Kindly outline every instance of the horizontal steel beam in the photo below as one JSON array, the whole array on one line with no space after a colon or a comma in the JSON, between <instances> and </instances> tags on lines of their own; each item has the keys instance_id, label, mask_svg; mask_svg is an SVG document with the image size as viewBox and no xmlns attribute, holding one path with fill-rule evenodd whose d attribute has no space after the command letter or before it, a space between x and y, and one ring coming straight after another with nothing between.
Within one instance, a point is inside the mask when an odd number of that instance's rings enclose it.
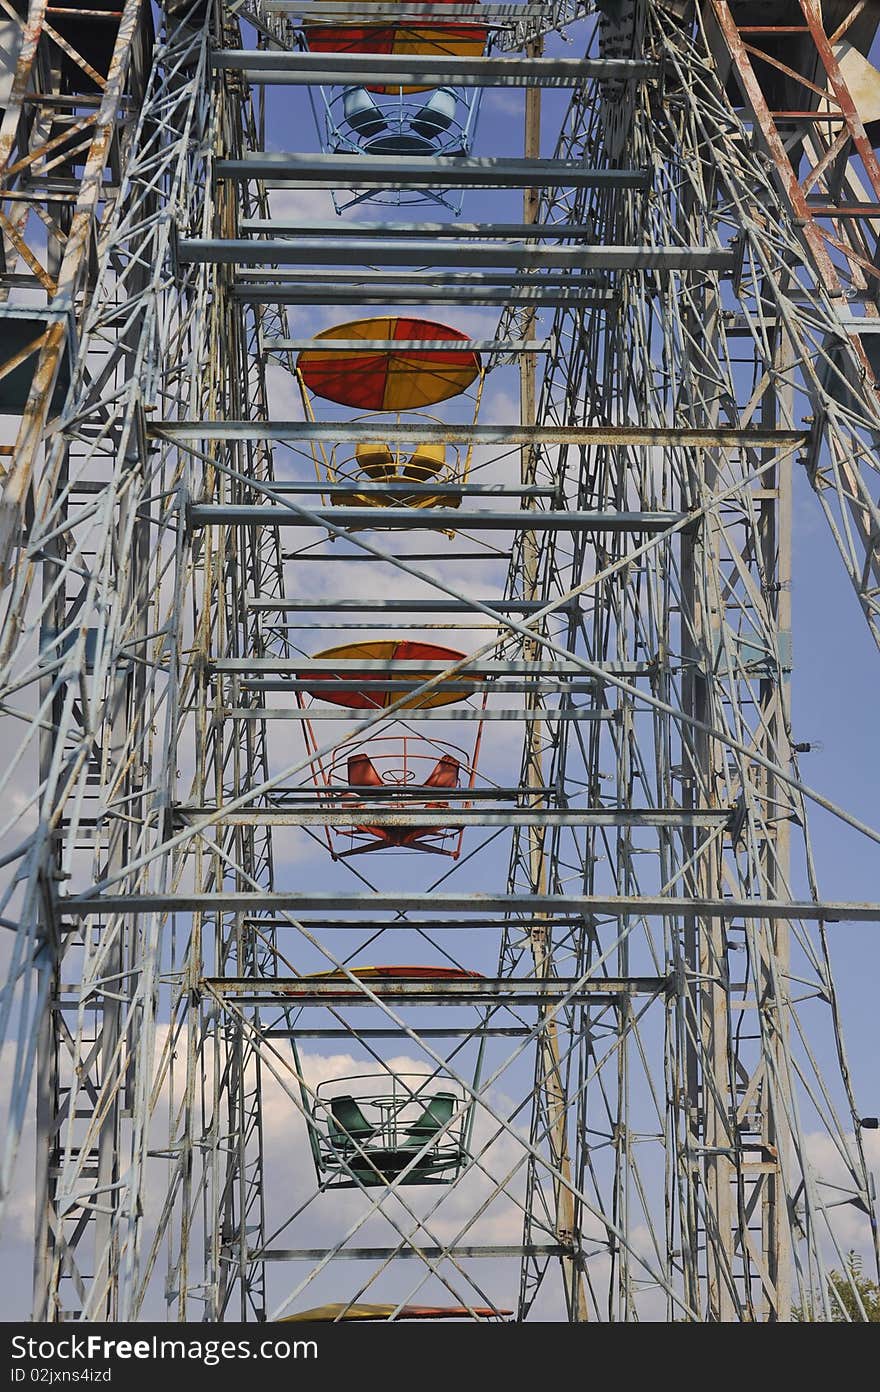
<instances>
[{"instance_id":1,"label":"horizontal steel beam","mask_svg":"<svg viewBox=\"0 0 880 1392\"><path fill-rule=\"evenodd\" d=\"M423 483L373 483L356 479L344 484L327 484L322 482L294 483L273 480L267 485L273 494L294 495L321 495L351 497L352 493L381 499L414 496L435 497L439 494L460 497L476 496L502 498L553 498L558 496L558 490L552 487L530 486L507 486L495 484L458 484L445 482ZM261 483L254 479L253 488L256 493L262 492Z\"/></svg>"},{"instance_id":2,"label":"horizontal steel beam","mask_svg":"<svg viewBox=\"0 0 880 1392\"><path fill-rule=\"evenodd\" d=\"M330 664L321 662L319 657L279 658L271 657L207 658L206 665L210 672L221 674L279 673L302 674L315 686L330 685L341 691L354 684L353 689L360 689L357 684L362 673L370 673L371 689L381 690L385 679L391 681L405 679L418 683L426 681L427 677L447 672L452 664L442 660L403 659L399 660L340 658L335 656ZM576 663L563 661L479 660L470 661L466 668L449 677L449 682L454 687L470 678L500 677L512 675L526 675L535 677L584 675L583 668ZM596 663L604 671L647 671L644 664Z\"/></svg>"},{"instance_id":3,"label":"horizontal steel beam","mask_svg":"<svg viewBox=\"0 0 880 1392\"><path fill-rule=\"evenodd\" d=\"M199 992L250 1005L267 1004L280 1000L319 1005L326 1001L363 1005L372 1004L365 988L381 1001L435 1005L486 1004L509 1001L519 1006L560 1000L631 995L655 995L670 989L671 977L652 976L590 979L469 978L450 980L413 979L371 979L363 984L359 981L273 978L262 980L251 978L203 978L199 985Z\"/></svg>"},{"instance_id":4,"label":"horizontal steel beam","mask_svg":"<svg viewBox=\"0 0 880 1392\"><path fill-rule=\"evenodd\" d=\"M403 599L384 598L380 600L353 597L309 599L264 598L254 595L246 600L247 610L269 613L284 613L315 612L328 610L334 613L362 613L366 612L438 614L457 613L473 613L480 604L485 604L502 613L531 614L547 606L545 601L518 600L499 597L472 601L448 599ZM567 611L577 607L575 600L559 608Z\"/></svg>"},{"instance_id":5,"label":"horizontal steel beam","mask_svg":"<svg viewBox=\"0 0 880 1392\"><path fill-rule=\"evenodd\" d=\"M349 1048L353 1042L371 1039L409 1040L409 1036L399 1028L373 1029L291 1028L264 1028L259 1031L261 1039L319 1039L344 1041ZM446 1039L499 1037L516 1038L529 1037L533 1032L529 1027L486 1027L461 1025L457 1027L438 1028L427 1028L420 1026L418 1031L419 1039Z\"/></svg>"},{"instance_id":6,"label":"horizontal steel beam","mask_svg":"<svg viewBox=\"0 0 880 1392\"><path fill-rule=\"evenodd\" d=\"M415 910L432 912L507 913L515 920L524 914L571 915L689 917L756 920L761 919L824 922L880 922L880 903L841 901L775 901L759 899L739 900L658 896L546 895L394 891L359 893L302 891L243 893L230 891L197 893L113 894L91 893L63 896L58 900L62 915L79 918L100 914L141 914L179 912L230 913L329 911L344 913Z\"/></svg>"},{"instance_id":7,"label":"horizontal steel beam","mask_svg":"<svg viewBox=\"0 0 880 1392\"><path fill-rule=\"evenodd\" d=\"M592 695L596 686L602 683L603 678L585 675L578 681L569 676L544 675L529 678L497 677L492 681L491 694L529 693L533 697L540 694L556 696L583 692ZM278 677L245 679L240 684L243 690L283 692L287 694L299 691L319 695L322 684L311 678ZM653 676L657 669L647 664L613 664L604 663L603 674L610 673L632 679L642 676ZM416 677L408 680L376 679L370 681L371 689L381 692L397 692L412 691L420 683ZM456 691L465 694L484 694L487 688L484 680L455 676L454 681ZM335 691L360 690L353 683L350 687L337 681ZM403 717L408 721L416 712L406 711ZM450 708L448 718L455 719L455 711Z\"/></svg>"},{"instance_id":8,"label":"horizontal steel beam","mask_svg":"<svg viewBox=\"0 0 880 1392\"><path fill-rule=\"evenodd\" d=\"M403 55L220 49L210 54L213 69L241 71L250 82L266 85L377 85L404 85L476 87L576 87L593 78L603 80L636 80L657 77L658 65L635 59L511 58L441 55Z\"/></svg>"},{"instance_id":9,"label":"horizontal steel beam","mask_svg":"<svg viewBox=\"0 0 880 1392\"><path fill-rule=\"evenodd\" d=\"M614 712L606 709L537 709L533 707L516 709L496 709L448 708L408 710L405 717L407 725L447 721L468 723L537 721L562 723L606 721L614 719ZM271 722L292 721L302 724L329 721L355 723L364 712L345 711L342 707L321 709L312 707L306 709L253 707L249 708L227 708L221 712L224 720ZM280 682L278 687L287 690Z\"/></svg>"},{"instance_id":10,"label":"horizontal steel beam","mask_svg":"<svg viewBox=\"0 0 880 1392\"><path fill-rule=\"evenodd\" d=\"M622 425L559 426L382 424L382 439L392 445L442 441L508 445L555 445L640 447L794 449L807 444L808 432L754 428L732 428L650 427ZM218 420L185 421L163 420L148 423L149 436L180 440L224 440L238 438L250 440L361 442L366 431L362 422L336 421L318 424L302 421Z\"/></svg>"},{"instance_id":11,"label":"horizontal steel beam","mask_svg":"<svg viewBox=\"0 0 880 1392\"><path fill-rule=\"evenodd\" d=\"M434 1262L444 1259L518 1258L529 1257L557 1257L570 1254L572 1249L559 1243L549 1244L499 1245L489 1246L464 1246L451 1242L447 1247L424 1244L418 1239L414 1239L418 1246L372 1247L357 1247L297 1249L257 1248L248 1251L247 1258L248 1262L283 1261L320 1261L326 1258L341 1260L367 1260L380 1262L414 1258ZM239 1248L235 1247L236 1260L240 1260Z\"/></svg>"},{"instance_id":12,"label":"horizontal steel beam","mask_svg":"<svg viewBox=\"0 0 880 1392\"><path fill-rule=\"evenodd\" d=\"M268 234L274 237L284 236L338 237L342 231L355 226L358 237L374 234L387 238L426 238L432 241L454 238L502 239L507 238L520 241L555 240L589 241L595 236L595 227L587 224L561 223L477 223L424 221L420 222L381 222L360 220L355 224L308 219L294 221L279 217L278 219L242 218L239 223L240 233Z\"/></svg>"},{"instance_id":13,"label":"horizontal steel beam","mask_svg":"<svg viewBox=\"0 0 880 1392\"><path fill-rule=\"evenodd\" d=\"M300 922L312 932L335 931L354 931L366 935L381 931L410 931L414 930L484 932L502 930L511 926L509 918L489 917L472 920L427 918L419 919L397 917L386 920L341 920L303 916ZM241 923L252 926L273 927L294 931L296 926L287 919L244 914ZM518 917L514 926L520 934L545 925L546 921L543 915L530 921L527 917ZM554 915L554 926L581 927L582 915Z\"/></svg>"},{"instance_id":14,"label":"horizontal steel beam","mask_svg":"<svg viewBox=\"0 0 880 1392\"><path fill-rule=\"evenodd\" d=\"M731 819L729 813L663 811L639 813L609 809L565 810L531 807L514 807L495 809L471 808L428 810L422 809L394 810L360 801L356 808L262 808L252 811L243 810L220 816L222 826L314 826L347 827L367 821L371 826L445 828L476 826L500 826L513 828L533 825L599 827L624 827L633 829L715 827L727 824ZM175 819L186 825L214 812L212 808L175 808Z\"/></svg>"},{"instance_id":15,"label":"horizontal steel beam","mask_svg":"<svg viewBox=\"0 0 880 1392\"><path fill-rule=\"evenodd\" d=\"M427 287L471 289L538 286L544 289L571 285L581 292L611 293L606 281L593 274L573 275L571 268L545 270L538 275L530 270L472 269L454 270L433 268L422 263L414 267L372 269L365 262L357 266L342 269L310 268L285 269L281 267L245 269L239 272L233 286L235 290L276 288L280 291L310 284L324 291L358 284L364 293L385 288L418 290ZM458 340L451 346L459 349L467 340ZM418 351L426 351L425 341L418 345ZM442 340L442 348L451 345Z\"/></svg>"},{"instance_id":16,"label":"horizontal steel beam","mask_svg":"<svg viewBox=\"0 0 880 1392\"><path fill-rule=\"evenodd\" d=\"M239 160L216 160L214 167L216 178L233 181L260 180L275 186L307 182L316 186L397 188L420 187L574 187L616 189L646 189L651 179L647 171L591 168L576 160L515 159L487 156L478 158L439 156L428 159L414 157L319 154L262 151Z\"/></svg>"},{"instance_id":17,"label":"horizontal steel beam","mask_svg":"<svg viewBox=\"0 0 880 1392\"><path fill-rule=\"evenodd\" d=\"M402 0L395 5L374 0L261 0L263 13L299 16L314 25L321 21L328 25L365 24L377 19L390 19L400 23L405 20L468 18L483 23L505 19L517 24L529 19L546 19L550 12L546 3L500 4L439 4L426 0Z\"/></svg>"},{"instance_id":18,"label":"horizontal steel beam","mask_svg":"<svg viewBox=\"0 0 880 1392\"><path fill-rule=\"evenodd\" d=\"M317 277L290 283L238 281L230 290L231 297L241 303L308 306L381 306L386 312L390 304L403 305L465 304L474 307L527 303L549 307L572 305L584 307L601 307L614 302L615 292L609 289L582 288L576 277L570 284L550 285L545 277L513 285L507 278L496 285L486 283L488 278L484 276L481 283L442 284L428 279L421 284L400 280L392 284L387 276L381 281L367 286L356 280L330 283Z\"/></svg>"},{"instance_id":19,"label":"horizontal steel beam","mask_svg":"<svg viewBox=\"0 0 880 1392\"><path fill-rule=\"evenodd\" d=\"M509 244L469 244L465 242L435 245L338 235L334 238L259 241L248 239L183 239L176 246L179 263L297 266L319 265L496 267L505 266L534 270L549 268L626 271L731 270L737 259L732 251L694 246L656 248L648 246L597 245L556 248L513 246Z\"/></svg>"},{"instance_id":20,"label":"horizontal steel beam","mask_svg":"<svg viewBox=\"0 0 880 1392\"><path fill-rule=\"evenodd\" d=\"M504 22L517 27L529 20L546 21L552 13L546 4L498 4L439 4L414 0L403 0L397 5L368 0L315 0L263 0L263 13L299 16L313 26L320 21L328 25L365 24L380 20L393 20L397 25L409 20L423 23L427 19L457 20L472 19L482 27L488 24L493 28Z\"/></svg>"},{"instance_id":21,"label":"horizontal steel beam","mask_svg":"<svg viewBox=\"0 0 880 1392\"><path fill-rule=\"evenodd\" d=\"M851 315L846 316L838 315L837 326L848 334L854 333L875 335L880 333L880 319L872 319Z\"/></svg>"},{"instance_id":22,"label":"horizontal steel beam","mask_svg":"<svg viewBox=\"0 0 880 1392\"><path fill-rule=\"evenodd\" d=\"M425 340L376 340L356 339L352 340L328 339L317 341L313 338L303 339L263 339L262 346L266 352L306 351L318 349L322 352L352 352L379 351L396 352L425 351ZM455 342L456 351L466 351L490 353L533 353L538 354L549 353L554 346L549 340L509 340L476 339Z\"/></svg>"},{"instance_id":23,"label":"horizontal steel beam","mask_svg":"<svg viewBox=\"0 0 880 1392\"><path fill-rule=\"evenodd\" d=\"M312 509L312 517L306 517L276 505L193 504L187 508L188 523L194 528L216 525L270 526L279 528L306 527L328 523L335 526L373 529L490 530L538 532L555 531L625 534L650 534L667 530L686 518L687 514L668 512L578 512L526 510L502 511L435 508L368 507L364 508L336 506L330 509Z\"/></svg>"},{"instance_id":24,"label":"horizontal steel beam","mask_svg":"<svg viewBox=\"0 0 880 1392\"><path fill-rule=\"evenodd\" d=\"M507 787L501 786L445 789L443 793L444 800L467 803L476 802L514 803L522 797L547 797L556 790L541 785L530 789L517 785ZM294 810L299 807L331 805L327 789L309 784L279 785L275 787L269 809ZM399 810L402 790L410 802L418 803L426 798L437 797L436 790L426 785L408 783L405 787L386 785L370 788L368 796L358 798L357 807L386 805ZM174 804L185 813L198 812L193 804ZM338 789L340 796L349 794L350 789ZM212 812L216 810L216 804L205 804Z\"/></svg>"}]
</instances>

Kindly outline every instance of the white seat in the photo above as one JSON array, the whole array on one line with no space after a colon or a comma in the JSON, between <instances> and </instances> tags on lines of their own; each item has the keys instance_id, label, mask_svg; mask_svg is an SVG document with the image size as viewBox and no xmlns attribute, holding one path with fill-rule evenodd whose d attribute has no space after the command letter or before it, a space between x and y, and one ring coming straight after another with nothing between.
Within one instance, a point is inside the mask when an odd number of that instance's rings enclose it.
<instances>
[{"instance_id":1,"label":"white seat","mask_svg":"<svg viewBox=\"0 0 880 1392\"><path fill-rule=\"evenodd\" d=\"M439 135L448 130L453 121L458 99L450 89L443 88L434 91L428 101L416 112L411 121L411 127L417 133L427 138Z\"/></svg>"},{"instance_id":2,"label":"white seat","mask_svg":"<svg viewBox=\"0 0 880 1392\"><path fill-rule=\"evenodd\" d=\"M367 138L372 137L387 129L387 121L365 88L352 87L345 90L343 94L343 114L350 128L360 136Z\"/></svg>"}]
</instances>

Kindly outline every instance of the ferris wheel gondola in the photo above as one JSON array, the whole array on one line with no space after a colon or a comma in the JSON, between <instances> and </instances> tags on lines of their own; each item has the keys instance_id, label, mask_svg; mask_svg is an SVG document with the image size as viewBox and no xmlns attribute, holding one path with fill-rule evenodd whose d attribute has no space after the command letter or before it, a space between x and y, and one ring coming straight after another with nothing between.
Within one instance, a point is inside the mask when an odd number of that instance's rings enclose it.
<instances>
[{"instance_id":1,"label":"ferris wheel gondola","mask_svg":"<svg viewBox=\"0 0 880 1392\"><path fill-rule=\"evenodd\" d=\"M405 698L402 710L382 725L381 732L340 742L329 755L318 753L319 743L308 717L302 722L313 782L326 805L353 813L351 825L326 827L327 846L335 860L378 850L418 850L459 858L464 828L445 826L439 816L422 825L411 820L413 811L441 813L454 801L459 809L468 808L467 791L475 787L482 734L482 717L469 748L441 737L419 735L406 720L405 711L434 709L466 700L474 692L474 677L446 679L432 690ZM312 698L358 711L381 710L400 700L400 686L418 687L439 669L463 661L463 653L423 642L382 639L339 646L317 654L305 687ZM299 704L307 710L303 693L296 694ZM488 697L482 693L482 710Z\"/></svg>"},{"instance_id":2,"label":"ferris wheel gondola","mask_svg":"<svg viewBox=\"0 0 880 1392\"><path fill-rule=\"evenodd\" d=\"M429 408L457 401L444 415L458 414L466 425L477 424L486 369L479 353L470 348L466 335L448 326L419 318L392 316L343 323L319 333L311 346L300 353L295 367L306 419L317 423L320 418L315 402L333 402L355 412L354 421L364 426L364 438L353 446L339 445L328 450L318 441L312 450L318 476L330 485L351 484L351 492L332 494L334 502L361 507L405 506L417 509L459 506L460 494L456 487L466 481L472 458L472 446L418 438L426 425L436 427L439 436L452 424ZM411 444L393 447L381 438L382 424L390 418L397 424L417 427Z\"/></svg>"},{"instance_id":3,"label":"ferris wheel gondola","mask_svg":"<svg viewBox=\"0 0 880 1392\"><path fill-rule=\"evenodd\" d=\"M411 1185L452 1184L469 1160L475 1110L474 1096L481 1080L485 1039L480 1023L485 1020L485 1010L478 1008L469 1052L456 1051L456 1074L447 1074L442 1067L428 1072L401 1071L376 1059L349 1075L324 1080L312 1089L308 1084L294 1034L290 1038L311 1151L321 1189L370 1188L392 1184ZM452 983L482 980L480 973L447 966L394 964L362 966L314 973L306 979L321 988L322 1008L335 1002L334 982L339 984L339 999L350 1009L375 1005L368 993L352 998L352 986L362 981L372 992L403 989L414 983ZM470 1058L467 1083L460 1078L466 1056Z\"/></svg>"},{"instance_id":4,"label":"ferris wheel gondola","mask_svg":"<svg viewBox=\"0 0 880 1392\"><path fill-rule=\"evenodd\" d=\"M448 86L434 88L410 83L398 85L340 86L318 88L319 100L313 103L323 149L329 153L420 157L431 158L441 155L465 155L471 152L478 117L481 88ZM467 57L484 55L490 43L490 28L481 24L403 19L401 23L322 23L318 11L303 19L302 42L312 52L380 54L417 57L449 56ZM365 201L397 204L428 202L459 210L462 198L436 188L400 190L351 190L349 198L334 193L337 210ZM454 4L457 0L439 0L439 4Z\"/></svg>"}]
</instances>

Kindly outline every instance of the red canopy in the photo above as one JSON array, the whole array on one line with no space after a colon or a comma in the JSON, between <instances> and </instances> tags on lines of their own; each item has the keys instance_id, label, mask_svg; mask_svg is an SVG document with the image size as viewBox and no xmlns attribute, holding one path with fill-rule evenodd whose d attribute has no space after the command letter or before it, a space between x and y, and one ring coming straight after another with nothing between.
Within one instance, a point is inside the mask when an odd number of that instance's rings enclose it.
<instances>
[{"instance_id":1,"label":"red canopy","mask_svg":"<svg viewBox=\"0 0 880 1392\"><path fill-rule=\"evenodd\" d=\"M506 1318L512 1315L512 1310L489 1307L446 1306L439 1307L408 1305L399 1308L394 1304L369 1304L353 1303L348 1305L340 1302L312 1308L282 1318L280 1322L317 1322L389 1320L396 1310L395 1320L484 1319Z\"/></svg>"},{"instance_id":2,"label":"red canopy","mask_svg":"<svg viewBox=\"0 0 880 1392\"><path fill-rule=\"evenodd\" d=\"M405 317L379 317L338 325L317 335L313 346L301 351L297 361L298 372L307 389L317 396L359 410L373 412L403 412L427 407L461 394L479 374L481 363L480 354L456 345L467 342L467 335L434 321ZM400 347L400 351L370 348L371 341L425 342L425 350ZM341 350L321 347L323 341L365 339L363 348Z\"/></svg>"},{"instance_id":3,"label":"red canopy","mask_svg":"<svg viewBox=\"0 0 880 1392\"><path fill-rule=\"evenodd\" d=\"M326 25L312 22L306 17L304 21L304 32L309 49L318 52L433 55L442 54L473 56L482 52L489 32L485 26L457 23L441 23L429 18L424 22L411 19L404 25L390 23L386 20L376 25L352 24ZM432 4L460 4L462 0L431 0ZM381 0L387 7L389 0ZM471 0L476 5L480 0Z\"/></svg>"},{"instance_id":4,"label":"red canopy","mask_svg":"<svg viewBox=\"0 0 880 1392\"><path fill-rule=\"evenodd\" d=\"M342 645L315 655L315 662L330 662L330 670L321 670L312 674L321 681L310 693L324 701L349 708L373 710L389 706L402 698L402 691L376 689L375 683L394 679L394 663L422 661L452 665L461 661L465 654L438 645L404 640L385 639ZM470 693L455 687L453 678L423 695L409 697L402 709L437 707L464 699ZM386 669L358 671L334 668L332 660L340 661L365 660L383 662ZM411 681L426 682L435 672L404 669L404 673Z\"/></svg>"},{"instance_id":5,"label":"red canopy","mask_svg":"<svg viewBox=\"0 0 880 1392\"><path fill-rule=\"evenodd\" d=\"M481 973L443 966L407 965L378 965L373 966L349 968L351 975L363 980L435 980L446 981L466 979L483 979ZM347 980L347 974L337 970L311 974L308 979L327 980Z\"/></svg>"}]
</instances>

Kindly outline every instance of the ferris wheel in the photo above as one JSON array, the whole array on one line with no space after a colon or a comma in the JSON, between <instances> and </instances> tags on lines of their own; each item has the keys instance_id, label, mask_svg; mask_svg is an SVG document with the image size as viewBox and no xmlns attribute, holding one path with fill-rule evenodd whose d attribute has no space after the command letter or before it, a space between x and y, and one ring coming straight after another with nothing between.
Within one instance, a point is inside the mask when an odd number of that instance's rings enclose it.
<instances>
[{"instance_id":1,"label":"ferris wheel","mask_svg":"<svg viewBox=\"0 0 880 1392\"><path fill-rule=\"evenodd\" d=\"M10 732L0 853L0 918L13 943L0 1015L11 1066L3 1193L16 1201L16 1157L37 1173L35 1315L54 1320L745 1322L868 1317L846 1251L877 1261L872 1102L845 1052L845 1025L861 1030L833 973L838 924L875 924L880 905L823 888L877 849L880 832L812 781L792 714L793 512L808 503L867 620L865 663L877 634L877 325L880 98L875 14L850 0L577 3L573 0L167 3L157 19L132 0L121 13L35 16L32 41L10 19L3 124L0 410L9 427L0 511L0 714Z\"/></svg>"}]
</instances>

